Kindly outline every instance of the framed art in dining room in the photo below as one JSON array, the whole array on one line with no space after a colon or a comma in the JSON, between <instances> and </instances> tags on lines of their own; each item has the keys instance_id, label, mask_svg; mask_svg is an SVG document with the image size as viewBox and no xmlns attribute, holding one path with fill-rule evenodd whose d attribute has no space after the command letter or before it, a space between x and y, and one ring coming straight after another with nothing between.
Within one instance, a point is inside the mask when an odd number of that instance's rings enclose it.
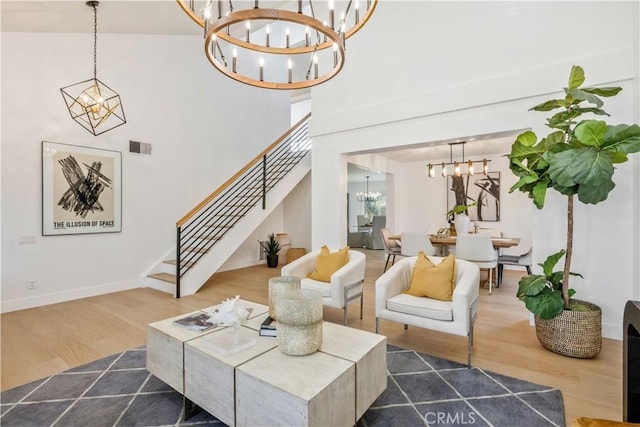
<instances>
[{"instance_id":1,"label":"framed art in dining room","mask_svg":"<svg viewBox=\"0 0 640 427\"><path fill-rule=\"evenodd\" d=\"M471 221L500 221L500 171L488 172L487 175L482 174L455 176L447 176L447 210L451 210L454 206L463 204L469 205L477 201L477 205L473 206L468 209L467 213Z\"/></svg>"},{"instance_id":2,"label":"framed art in dining room","mask_svg":"<svg viewBox=\"0 0 640 427\"><path fill-rule=\"evenodd\" d=\"M42 236L120 232L122 228L122 165L121 152L52 142L42 141Z\"/></svg>"}]
</instances>

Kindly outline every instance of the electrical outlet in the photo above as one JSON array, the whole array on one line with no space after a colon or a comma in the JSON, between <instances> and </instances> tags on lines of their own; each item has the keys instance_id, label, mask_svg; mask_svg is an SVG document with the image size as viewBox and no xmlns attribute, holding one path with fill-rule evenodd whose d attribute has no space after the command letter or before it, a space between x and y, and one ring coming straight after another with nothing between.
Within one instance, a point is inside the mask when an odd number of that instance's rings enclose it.
<instances>
[{"instance_id":1,"label":"electrical outlet","mask_svg":"<svg viewBox=\"0 0 640 427\"><path fill-rule=\"evenodd\" d=\"M36 280L29 280L27 284L27 289L32 290L36 289L37 288L36 284Z\"/></svg>"}]
</instances>

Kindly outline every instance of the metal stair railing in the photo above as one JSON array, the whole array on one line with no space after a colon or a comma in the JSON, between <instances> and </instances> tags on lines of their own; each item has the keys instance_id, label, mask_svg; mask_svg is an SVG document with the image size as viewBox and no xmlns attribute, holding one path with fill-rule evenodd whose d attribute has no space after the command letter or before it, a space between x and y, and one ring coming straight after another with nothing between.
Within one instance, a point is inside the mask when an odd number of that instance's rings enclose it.
<instances>
[{"instance_id":1,"label":"metal stair railing","mask_svg":"<svg viewBox=\"0 0 640 427\"><path fill-rule=\"evenodd\" d=\"M176 223L177 232L176 263L176 298L180 298L180 279L208 252L252 209L261 202L262 209L266 209L266 194L274 187L308 154L311 148L311 141L308 130L310 114L308 114L289 130L247 164Z\"/></svg>"}]
</instances>

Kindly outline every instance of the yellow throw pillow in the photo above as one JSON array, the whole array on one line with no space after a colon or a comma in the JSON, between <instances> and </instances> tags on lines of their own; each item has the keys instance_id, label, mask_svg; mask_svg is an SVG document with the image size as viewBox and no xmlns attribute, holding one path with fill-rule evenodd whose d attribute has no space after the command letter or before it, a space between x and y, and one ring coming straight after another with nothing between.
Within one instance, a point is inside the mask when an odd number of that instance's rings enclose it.
<instances>
[{"instance_id":1,"label":"yellow throw pillow","mask_svg":"<svg viewBox=\"0 0 640 427\"><path fill-rule=\"evenodd\" d=\"M436 266L431 261L422 251L420 251L413 270L409 289L405 293L413 296L424 297L446 301L452 301L452 297L455 286L456 273L455 264L455 255L451 254L444 258L440 264Z\"/></svg>"},{"instance_id":2,"label":"yellow throw pillow","mask_svg":"<svg viewBox=\"0 0 640 427\"><path fill-rule=\"evenodd\" d=\"M332 274L338 270L348 262L348 255L349 247L347 246L335 252L331 253L325 244L321 249L320 253L317 258L314 272L310 273L307 277L314 280L326 282L330 282Z\"/></svg>"},{"instance_id":3,"label":"yellow throw pillow","mask_svg":"<svg viewBox=\"0 0 640 427\"><path fill-rule=\"evenodd\" d=\"M580 417L573 420L573 427L623 427L640 426L640 424L636 423L632 423L602 419L597 419L585 417Z\"/></svg>"}]
</instances>

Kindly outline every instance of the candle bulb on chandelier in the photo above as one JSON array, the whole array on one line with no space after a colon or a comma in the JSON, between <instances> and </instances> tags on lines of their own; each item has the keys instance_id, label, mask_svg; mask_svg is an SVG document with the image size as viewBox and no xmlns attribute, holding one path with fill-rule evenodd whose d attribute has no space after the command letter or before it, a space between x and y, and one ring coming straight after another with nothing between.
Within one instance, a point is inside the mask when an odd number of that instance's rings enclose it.
<instances>
[{"instance_id":1,"label":"candle bulb on chandelier","mask_svg":"<svg viewBox=\"0 0 640 427\"><path fill-rule=\"evenodd\" d=\"M444 161L442 164L442 172L441 170L442 177L446 177L447 176L447 172L446 167Z\"/></svg>"},{"instance_id":2,"label":"candle bulb on chandelier","mask_svg":"<svg viewBox=\"0 0 640 427\"><path fill-rule=\"evenodd\" d=\"M483 174L486 175L488 174L488 161L485 159L483 159Z\"/></svg>"},{"instance_id":3,"label":"candle bulb on chandelier","mask_svg":"<svg viewBox=\"0 0 640 427\"><path fill-rule=\"evenodd\" d=\"M214 34L212 37L212 41L211 45L212 49L212 55L215 59L216 55L217 45L217 36Z\"/></svg>"},{"instance_id":4,"label":"candle bulb on chandelier","mask_svg":"<svg viewBox=\"0 0 640 427\"><path fill-rule=\"evenodd\" d=\"M459 177L460 175L460 167L458 162L454 162L454 176Z\"/></svg>"},{"instance_id":5,"label":"candle bulb on chandelier","mask_svg":"<svg viewBox=\"0 0 640 427\"><path fill-rule=\"evenodd\" d=\"M217 4L218 14L218 18L219 20L222 16L222 0L218 0Z\"/></svg>"},{"instance_id":6,"label":"candle bulb on chandelier","mask_svg":"<svg viewBox=\"0 0 640 427\"><path fill-rule=\"evenodd\" d=\"M263 57L260 57L259 60L259 80L262 81L264 80L264 65L265 61Z\"/></svg>"},{"instance_id":7,"label":"candle bulb on chandelier","mask_svg":"<svg viewBox=\"0 0 640 427\"><path fill-rule=\"evenodd\" d=\"M291 59L289 57L288 62L288 83L292 83L292 68L293 64Z\"/></svg>"},{"instance_id":8,"label":"candle bulb on chandelier","mask_svg":"<svg viewBox=\"0 0 640 427\"><path fill-rule=\"evenodd\" d=\"M270 27L267 23L265 30L266 36L266 47L270 47Z\"/></svg>"},{"instance_id":9,"label":"candle bulb on chandelier","mask_svg":"<svg viewBox=\"0 0 640 427\"><path fill-rule=\"evenodd\" d=\"M473 175L474 173L473 163L474 162L470 161L468 163L468 173L469 175Z\"/></svg>"},{"instance_id":10,"label":"candle bulb on chandelier","mask_svg":"<svg viewBox=\"0 0 640 427\"><path fill-rule=\"evenodd\" d=\"M428 177L433 178L434 178L435 174L434 166L432 164L428 164Z\"/></svg>"},{"instance_id":11,"label":"candle bulb on chandelier","mask_svg":"<svg viewBox=\"0 0 640 427\"><path fill-rule=\"evenodd\" d=\"M333 45L333 46L334 67L337 66L338 62L338 46L335 42Z\"/></svg>"},{"instance_id":12,"label":"candle bulb on chandelier","mask_svg":"<svg viewBox=\"0 0 640 427\"><path fill-rule=\"evenodd\" d=\"M355 23L358 24L359 22L359 2L360 1L356 0L354 5L355 17Z\"/></svg>"},{"instance_id":13,"label":"candle bulb on chandelier","mask_svg":"<svg viewBox=\"0 0 640 427\"><path fill-rule=\"evenodd\" d=\"M250 43L250 33L251 23L250 21L246 21L246 42L249 43Z\"/></svg>"},{"instance_id":14,"label":"candle bulb on chandelier","mask_svg":"<svg viewBox=\"0 0 640 427\"><path fill-rule=\"evenodd\" d=\"M332 29L336 29L334 27L335 22L334 21L334 2L333 0L329 0L328 4L329 12L329 18L330 26Z\"/></svg>"},{"instance_id":15,"label":"candle bulb on chandelier","mask_svg":"<svg viewBox=\"0 0 640 427\"><path fill-rule=\"evenodd\" d=\"M205 9L203 13L204 29L204 37L205 35L205 38L209 28L211 17L211 12L209 7L205 8Z\"/></svg>"},{"instance_id":16,"label":"candle bulb on chandelier","mask_svg":"<svg viewBox=\"0 0 640 427\"><path fill-rule=\"evenodd\" d=\"M305 31L305 46L308 47L310 43L310 31L309 26L306 26Z\"/></svg>"},{"instance_id":17,"label":"candle bulb on chandelier","mask_svg":"<svg viewBox=\"0 0 640 427\"><path fill-rule=\"evenodd\" d=\"M286 37L286 48L289 48L290 46L290 31L288 27L285 29Z\"/></svg>"},{"instance_id":18,"label":"candle bulb on chandelier","mask_svg":"<svg viewBox=\"0 0 640 427\"><path fill-rule=\"evenodd\" d=\"M232 70L235 74L237 72L237 68L236 70L237 64L237 56L238 52L237 49L234 48L232 52Z\"/></svg>"},{"instance_id":19,"label":"candle bulb on chandelier","mask_svg":"<svg viewBox=\"0 0 640 427\"><path fill-rule=\"evenodd\" d=\"M318 77L318 58L317 54L314 54L313 60L314 68L314 78L317 79Z\"/></svg>"}]
</instances>

